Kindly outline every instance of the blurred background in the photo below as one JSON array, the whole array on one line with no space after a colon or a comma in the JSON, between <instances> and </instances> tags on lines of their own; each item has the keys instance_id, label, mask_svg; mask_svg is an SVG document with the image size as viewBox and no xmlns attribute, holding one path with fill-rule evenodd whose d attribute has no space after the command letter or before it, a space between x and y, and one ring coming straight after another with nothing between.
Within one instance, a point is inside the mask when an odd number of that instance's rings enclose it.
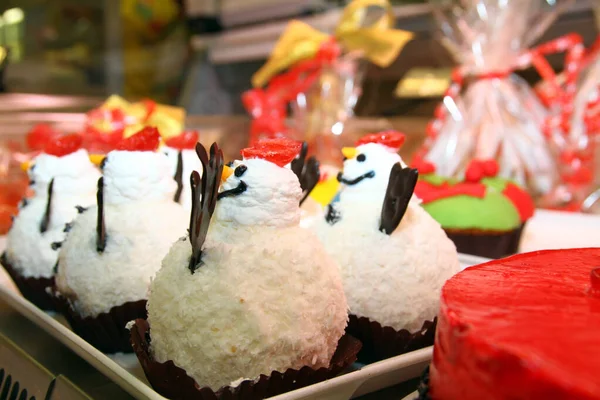
<instances>
[{"instance_id":1,"label":"blurred background","mask_svg":"<svg viewBox=\"0 0 600 400\"><path fill-rule=\"evenodd\" d=\"M51 2L39 0L3 0L0 5L0 71L0 90L5 93L28 93L78 96L77 101L63 105L69 108L86 110L110 94L119 94L129 99L149 97L159 102L181 106L193 115L217 115L246 114L239 95L250 87L250 77L263 64L289 18L299 18L325 32L332 32L346 1L306 0L56 0ZM417 38L408 44L394 63L387 68L367 67L362 94L356 108L357 116L431 115L447 84L454 61L450 55L436 39L436 26L431 15L431 5L418 0L392 1L397 28L413 31ZM538 41L543 42L570 32L576 32L583 36L586 45L590 45L598 34L593 7L597 0L576 0L574 5L561 15ZM60 104L47 104L48 97L30 98L23 105L23 98L13 97L9 108L57 108ZM533 69L518 72L533 85L540 78ZM549 58L553 68L561 71L564 56L558 55ZM399 81L408 80L400 90L396 90Z\"/></svg>"}]
</instances>

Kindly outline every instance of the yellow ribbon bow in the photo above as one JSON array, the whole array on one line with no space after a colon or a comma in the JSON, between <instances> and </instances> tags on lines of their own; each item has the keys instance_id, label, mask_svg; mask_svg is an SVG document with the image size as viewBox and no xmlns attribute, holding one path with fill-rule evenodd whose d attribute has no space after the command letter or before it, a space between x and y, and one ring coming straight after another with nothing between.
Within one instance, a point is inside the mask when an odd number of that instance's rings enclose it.
<instances>
[{"instance_id":1,"label":"yellow ribbon bow","mask_svg":"<svg viewBox=\"0 0 600 400\"><path fill-rule=\"evenodd\" d=\"M389 66L396 58L402 49L413 36L411 32L393 29L394 19L393 12L388 0L353 0L344 10L333 35L334 39L347 51L360 51L366 59L381 67ZM288 25L276 44L268 60L252 77L252 83L254 87L262 87L274 76L297 63L314 57L323 43L331 37L300 21L292 20ZM373 7L380 7L384 14L372 22L367 20L368 10Z\"/></svg>"}]
</instances>

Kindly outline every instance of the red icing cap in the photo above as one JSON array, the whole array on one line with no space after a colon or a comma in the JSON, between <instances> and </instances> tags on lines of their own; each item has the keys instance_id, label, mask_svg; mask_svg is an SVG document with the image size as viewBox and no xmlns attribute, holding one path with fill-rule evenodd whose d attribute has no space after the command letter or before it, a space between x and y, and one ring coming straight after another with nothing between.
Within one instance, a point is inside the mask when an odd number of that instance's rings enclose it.
<instances>
[{"instance_id":1,"label":"red icing cap","mask_svg":"<svg viewBox=\"0 0 600 400\"><path fill-rule=\"evenodd\" d=\"M405 134L397 131L390 130L377 133L369 134L364 136L355 143L355 147L366 144L371 143L377 143L397 151L401 148L405 140Z\"/></svg>"},{"instance_id":2,"label":"red icing cap","mask_svg":"<svg viewBox=\"0 0 600 400\"><path fill-rule=\"evenodd\" d=\"M45 148L49 142L60 135L54 128L49 125L45 124L39 124L34 126L31 131L27 134L26 139L26 143L29 149L34 151L41 150Z\"/></svg>"},{"instance_id":3,"label":"red icing cap","mask_svg":"<svg viewBox=\"0 0 600 400\"><path fill-rule=\"evenodd\" d=\"M78 150L82 147L83 139L82 135L76 134L69 134L71 135L58 136L48 142L44 150L44 153L58 157L61 157L72 153Z\"/></svg>"},{"instance_id":4,"label":"red icing cap","mask_svg":"<svg viewBox=\"0 0 600 400\"><path fill-rule=\"evenodd\" d=\"M471 161L466 170L465 175L465 181L475 183L486 177L495 177L499 171L499 167L496 161L491 159L489 160L475 160Z\"/></svg>"},{"instance_id":5,"label":"red icing cap","mask_svg":"<svg viewBox=\"0 0 600 400\"><path fill-rule=\"evenodd\" d=\"M197 131L185 131L179 135L166 139L165 143L168 146L179 150L194 149L196 144L198 141L199 135Z\"/></svg>"},{"instance_id":6,"label":"red icing cap","mask_svg":"<svg viewBox=\"0 0 600 400\"><path fill-rule=\"evenodd\" d=\"M301 142L286 138L280 138L276 139L261 140L253 146L242 150L241 154L245 159L258 158L271 162L281 167L285 166L293 160L299 153L302 145Z\"/></svg>"},{"instance_id":7,"label":"red icing cap","mask_svg":"<svg viewBox=\"0 0 600 400\"><path fill-rule=\"evenodd\" d=\"M156 151L159 145L160 137L157 127L145 127L133 136L124 139L119 142L116 147L116 150L133 151Z\"/></svg>"},{"instance_id":8,"label":"red icing cap","mask_svg":"<svg viewBox=\"0 0 600 400\"><path fill-rule=\"evenodd\" d=\"M107 153L115 149L118 143L123 140L123 129L118 129L108 133L102 132L91 126L87 126L82 133L84 138L84 142L83 146L91 153Z\"/></svg>"}]
</instances>

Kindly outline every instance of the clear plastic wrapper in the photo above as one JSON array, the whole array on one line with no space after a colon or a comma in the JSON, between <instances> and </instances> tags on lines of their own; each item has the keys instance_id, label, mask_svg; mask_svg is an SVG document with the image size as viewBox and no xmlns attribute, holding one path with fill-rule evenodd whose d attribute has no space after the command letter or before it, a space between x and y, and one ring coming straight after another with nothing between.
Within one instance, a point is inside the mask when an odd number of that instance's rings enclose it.
<instances>
[{"instance_id":1,"label":"clear plastic wrapper","mask_svg":"<svg viewBox=\"0 0 600 400\"><path fill-rule=\"evenodd\" d=\"M253 120L251 128L251 141L282 136L289 136L307 141L311 151L324 165L341 165L338 139L343 132L347 120L351 117L361 91L364 67L368 61L382 67L390 65L396 58L403 47L412 37L411 33L393 29L394 17L388 0L353 0L346 6L332 35L318 31L301 21L291 21L283 33L266 63L252 78L254 89L243 94L243 101ZM292 111L290 121L286 121L288 105Z\"/></svg>"},{"instance_id":2,"label":"clear plastic wrapper","mask_svg":"<svg viewBox=\"0 0 600 400\"><path fill-rule=\"evenodd\" d=\"M434 13L443 34L442 41L452 52L460 65L453 75L453 81L436 112L434 120L428 126L426 143L417 156L435 164L437 173L446 176L461 177L470 161L474 159L496 159L500 167L500 175L513 180L525 187L534 195L540 195L551 191L557 176L556 164L543 133L543 124L547 116L547 110L526 82L513 72L531 65L533 58L529 47L547 28L567 1L548 2L540 0L468 0L458 1L430 0L435 7Z\"/></svg>"}]
</instances>

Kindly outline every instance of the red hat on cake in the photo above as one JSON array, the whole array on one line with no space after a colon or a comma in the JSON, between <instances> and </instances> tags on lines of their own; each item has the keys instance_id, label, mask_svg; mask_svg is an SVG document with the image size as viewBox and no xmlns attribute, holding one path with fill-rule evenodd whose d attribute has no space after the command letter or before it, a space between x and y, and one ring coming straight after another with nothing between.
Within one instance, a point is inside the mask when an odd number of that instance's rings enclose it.
<instances>
[{"instance_id":1,"label":"red hat on cake","mask_svg":"<svg viewBox=\"0 0 600 400\"><path fill-rule=\"evenodd\" d=\"M70 134L66 135L58 136L48 141L44 149L44 153L58 157L62 157L68 155L77 151L82 148L83 138L80 134Z\"/></svg>"},{"instance_id":2,"label":"red hat on cake","mask_svg":"<svg viewBox=\"0 0 600 400\"><path fill-rule=\"evenodd\" d=\"M165 140L165 144L169 147L179 150L194 150L199 138L199 133L194 130L192 131L183 131L180 135L169 138Z\"/></svg>"},{"instance_id":3,"label":"red hat on cake","mask_svg":"<svg viewBox=\"0 0 600 400\"><path fill-rule=\"evenodd\" d=\"M396 152L398 152L404 143L406 136L402 133L397 131L391 130L370 134L364 136L355 143L355 147L371 143L375 143L380 144Z\"/></svg>"},{"instance_id":4,"label":"red hat on cake","mask_svg":"<svg viewBox=\"0 0 600 400\"><path fill-rule=\"evenodd\" d=\"M251 147L243 149L241 153L244 159L250 159L255 158L262 159L283 167L293 161L300 151L302 144L301 142L287 138L280 138L274 139L263 140Z\"/></svg>"},{"instance_id":5,"label":"red hat on cake","mask_svg":"<svg viewBox=\"0 0 600 400\"><path fill-rule=\"evenodd\" d=\"M127 151L156 151L158 148L160 140L160 135L157 128L153 127L145 127L134 135L121 140L116 146L116 150Z\"/></svg>"}]
</instances>

